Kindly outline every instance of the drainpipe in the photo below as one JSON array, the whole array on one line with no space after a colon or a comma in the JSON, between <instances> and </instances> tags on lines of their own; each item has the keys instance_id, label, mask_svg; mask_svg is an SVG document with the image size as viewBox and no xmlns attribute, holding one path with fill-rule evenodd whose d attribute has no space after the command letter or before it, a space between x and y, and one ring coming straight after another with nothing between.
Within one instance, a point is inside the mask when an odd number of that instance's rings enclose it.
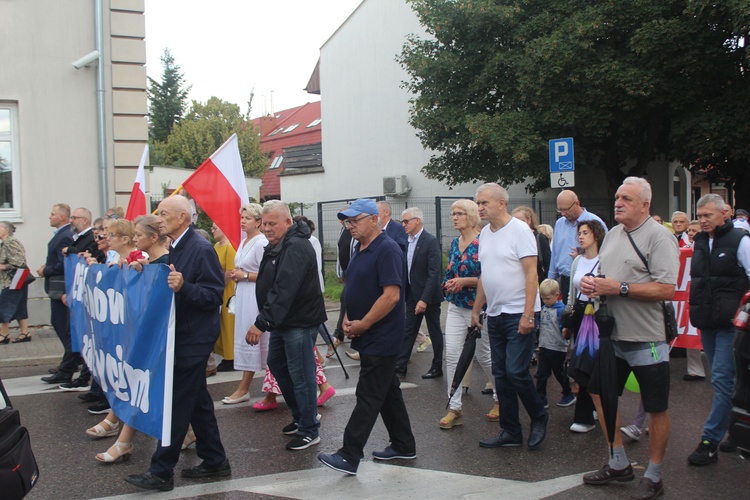
<instances>
[{"instance_id":1,"label":"drainpipe","mask_svg":"<svg viewBox=\"0 0 750 500\"><path fill-rule=\"evenodd\" d=\"M95 41L96 49L99 53L96 76L97 120L98 167L100 188L100 214L105 213L108 207L108 185L107 162L106 139L105 108L105 93L104 54L103 19L103 11L102 0L95 0Z\"/></svg>"}]
</instances>

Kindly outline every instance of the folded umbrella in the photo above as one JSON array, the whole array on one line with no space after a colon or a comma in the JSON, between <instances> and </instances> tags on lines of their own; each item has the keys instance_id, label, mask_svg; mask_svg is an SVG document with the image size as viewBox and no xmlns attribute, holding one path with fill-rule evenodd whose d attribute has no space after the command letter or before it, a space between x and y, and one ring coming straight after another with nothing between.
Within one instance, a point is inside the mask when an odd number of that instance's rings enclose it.
<instances>
[{"instance_id":1,"label":"folded umbrella","mask_svg":"<svg viewBox=\"0 0 750 500\"><path fill-rule=\"evenodd\" d=\"M463 379L471 363L475 353L476 347L476 340L481 337L481 326L467 328L467 333L461 353L457 362L456 369L451 385L447 407L449 407L450 401L455 393L461 385Z\"/></svg>"},{"instance_id":2,"label":"folded umbrella","mask_svg":"<svg viewBox=\"0 0 750 500\"><path fill-rule=\"evenodd\" d=\"M613 456L613 447L618 406L619 389L614 348L611 337L614 326L614 318L609 314L605 297L602 297L599 307L595 314L595 321L599 331L599 349L594 361L594 373L592 377L596 376L600 384L600 397L604 421L610 447L610 455Z\"/></svg>"}]
</instances>

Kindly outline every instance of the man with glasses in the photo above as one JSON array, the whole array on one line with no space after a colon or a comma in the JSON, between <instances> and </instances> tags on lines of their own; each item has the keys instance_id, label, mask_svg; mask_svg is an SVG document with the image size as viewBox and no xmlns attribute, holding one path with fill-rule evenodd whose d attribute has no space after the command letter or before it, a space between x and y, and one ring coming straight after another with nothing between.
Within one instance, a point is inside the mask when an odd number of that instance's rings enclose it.
<instances>
[{"instance_id":1,"label":"man with glasses","mask_svg":"<svg viewBox=\"0 0 750 500\"><path fill-rule=\"evenodd\" d=\"M401 222L408 236L408 247L406 253L407 273L405 282L406 292L406 319L405 334L401 351L397 362L396 373L402 377L406 376L408 364L417 335L423 319L426 318L429 333L433 347L433 358L430 370L421 377L425 379L442 377L443 336L440 324L440 305L444 298L441 287L442 273L442 257L437 239L425 230L422 223L423 215L418 207L410 207L403 211Z\"/></svg>"},{"instance_id":2,"label":"man with glasses","mask_svg":"<svg viewBox=\"0 0 750 500\"><path fill-rule=\"evenodd\" d=\"M557 196L557 212L563 216L556 220L554 228L554 237L552 245L548 278L555 279L559 282L562 293L563 302L567 303L570 284L570 274L573 258L578 246L577 222L588 220L595 220L600 222L604 228L606 234L607 228L601 218L582 207L576 193L571 190L564 190Z\"/></svg>"},{"instance_id":3,"label":"man with glasses","mask_svg":"<svg viewBox=\"0 0 750 500\"><path fill-rule=\"evenodd\" d=\"M121 207L113 207L108 209L105 213L105 218L108 219L113 219L124 218L125 214L125 210Z\"/></svg>"},{"instance_id":4,"label":"man with glasses","mask_svg":"<svg viewBox=\"0 0 750 500\"><path fill-rule=\"evenodd\" d=\"M380 227L383 232L394 240L401 248L405 253L407 249L407 236L403 226L399 221L396 221L391 218L391 205L386 201L381 201L377 203Z\"/></svg>"},{"instance_id":5,"label":"man with glasses","mask_svg":"<svg viewBox=\"0 0 750 500\"><path fill-rule=\"evenodd\" d=\"M361 366L356 392L356 404L344 431L343 446L334 454L318 454L319 461L332 469L351 475L356 475L359 463L364 456L363 450L380 413L388 433L391 444L384 449L372 452L375 460L416 459L416 445L395 369L404 327L404 256L397 243L383 233L378 222L378 208L374 201L367 199L358 199L347 209L338 214L338 218L345 221L358 245L347 269L346 305L347 309L344 331L360 354Z\"/></svg>"},{"instance_id":6,"label":"man with glasses","mask_svg":"<svg viewBox=\"0 0 750 500\"><path fill-rule=\"evenodd\" d=\"M70 218L71 224L73 231L73 244L63 250L63 255L74 255L85 252L96 258L98 262L103 262L104 255L98 248L96 239L91 227L92 216L90 211L85 208L81 207L74 210L73 214Z\"/></svg>"}]
</instances>

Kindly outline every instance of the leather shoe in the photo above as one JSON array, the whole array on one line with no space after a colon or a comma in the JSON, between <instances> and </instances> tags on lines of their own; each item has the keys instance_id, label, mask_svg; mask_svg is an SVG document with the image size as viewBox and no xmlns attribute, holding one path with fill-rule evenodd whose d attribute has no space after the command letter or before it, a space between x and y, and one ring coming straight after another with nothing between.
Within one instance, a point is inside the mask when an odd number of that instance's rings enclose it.
<instances>
[{"instance_id":1,"label":"leather shoe","mask_svg":"<svg viewBox=\"0 0 750 500\"><path fill-rule=\"evenodd\" d=\"M488 448L511 447L521 447L523 439L521 433L517 436L513 436L503 430L494 437L479 442L480 447Z\"/></svg>"},{"instance_id":2,"label":"leather shoe","mask_svg":"<svg viewBox=\"0 0 750 500\"><path fill-rule=\"evenodd\" d=\"M549 414L545 412L544 416L534 420L532 420L530 433L528 441L528 447L531 451L537 449L543 442L546 436L547 425L549 421Z\"/></svg>"},{"instance_id":3,"label":"leather shoe","mask_svg":"<svg viewBox=\"0 0 750 500\"><path fill-rule=\"evenodd\" d=\"M170 491L174 489L174 479L172 478L165 480L149 472L147 472L143 474L129 475L124 478L125 481L135 486L145 489L165 491Z\"/></svg>"},{"instance_id":4,"label":"leather shoe","mask_svg":"<svg viewBox=\"0 0 750 500\"><path fill-rule=\"evenodd\" d=\"M682 377L684 381L700 381L705 379L705 376L702 376L690 374L686 374Z\"/></svg>"},{"instance_id":5,"label":"leather shoe","mask_svg":"<svg viewBox=\"0 0 750 500\"><path fill-rule=\"evenodd\" d=\"M650 478L643 477L640 482L636 490L631 494L630 499L633 500L647 500L655 498L664 494L664 489L663 482L660 480L656 483L649 479Z\"/></svg>"},{"instance_id":6,"label":"leather shoe","mask_svg":"<svg viewBox=\"0 0 750 500\"><path fill-rule=\"evenodd\" d=\"M42 381L51 384L59 384L68 383L72 382L72 374L58 371L57 373L47 376L41 378Z\"/></svg>"},{"instance_id":7,"label":"leather shoe","mask_svg":"<svg viewBox=\"0 0 750 500\"><path fill-rule=\"evenodd\" d=\"M422 374L422 379L429 379L436 378L444 376L443 375L442 369L438 368L431 368L428 372L423 375Z\"/></svg>"},{"instance_id":8,"label":"leather shoe","mask_svg":"<svg viewBox=\"0 0 750 500\"><path fill-rule=\"evenodd\" d=\"M397 368L395 372L395 373L399 378L403 378L406 377L407 372L404 368L403 370Z\"/></svg>"},{"instance_id":9,"label":"leather shoe","mask_svg":"<svg viewBox=\"0 0 750 500\"><path fill-rule=\"evenodd\" d=\"M205 462L195 467L181 470L181 476L188 478L224 477L231 475L231 468L228 459L225 459L225 461L219 465L214 467L209 467L205 465Z\"/></svg>"}]
</instances>

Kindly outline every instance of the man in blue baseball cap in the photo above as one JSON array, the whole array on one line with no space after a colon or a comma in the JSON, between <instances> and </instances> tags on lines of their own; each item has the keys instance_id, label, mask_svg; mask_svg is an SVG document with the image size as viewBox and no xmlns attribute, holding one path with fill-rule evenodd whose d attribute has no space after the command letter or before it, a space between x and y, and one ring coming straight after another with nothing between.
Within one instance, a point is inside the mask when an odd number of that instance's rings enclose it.
<instances>
[{"instance_id":1,"label":"man in blue baseball cap","mask_svg":"<svg viewBox=\"0 0 750 500\"><path fill-rule=\"evenodd\" d=\"M343 220L358 244L346 270L346 317L343 323L344 334L352 340L352 347L360 353L361 368L356 393L356 404L344 432L343 445L335 454L318 454L319 460L332 469L351 475L356 475L359 463L364 456L363 450L379 414L382 418L389 435L390 444L382 450L372 452L375 460L416 459L416 445L396 371L396 363L402 343L405 324L404 278L405 268L404 254L397 243L383 233L379 225L377 204L369 199L358 199L347 209L338 214L338 219Z\"/></svg>"}]
</instances>

